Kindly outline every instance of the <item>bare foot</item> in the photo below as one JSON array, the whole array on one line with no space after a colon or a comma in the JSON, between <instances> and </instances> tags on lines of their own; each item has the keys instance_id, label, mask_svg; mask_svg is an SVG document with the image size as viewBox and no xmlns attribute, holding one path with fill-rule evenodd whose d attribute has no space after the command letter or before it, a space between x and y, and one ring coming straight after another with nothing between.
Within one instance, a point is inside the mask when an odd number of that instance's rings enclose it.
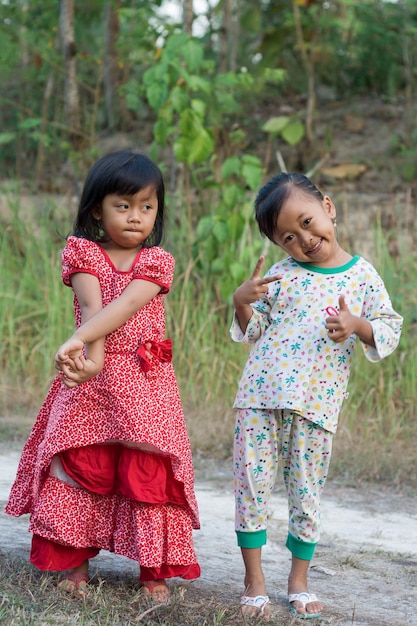
<instances>
[{"instance_id":1,"label":"bare foot","mask_svg":"<svg viewBox=\"0 0 417 626\"><path fill-rule=\"evenodd\" d=\"M169 589L165 580L163 579L157 579L159 580L141 581L140 584L144 595L145 595L154 602L161 604L166 604L170 598L170 594Z\"/></svg>"},{"instance_id":2,"label":"bare foot","mask_svg":"<svg viewBox=\"0 0 417 626\"><path fill-rule=\"evenodd\" d=\"M78 571L74 570L64 576L62 580L58 584L58 589L62 590L73 595L80 596L85 596L88 585L89 580L89 576L87 572L83 571Z\"/></svg>"},{"instance_id":3,"label":"bare foot","mask_svg":"<svg viewBox=\"0 0 417 626\"><path fill-rule=\"evenodd\" d=\"M323 607L322 603L320 602L315 594L310 594L305 591L303 592L293 593L289 593L289 601L291 605L291 610L292 614L300 617L306 615L311 619L313 616L320 617Z\"/></svg>"}]
</instances>

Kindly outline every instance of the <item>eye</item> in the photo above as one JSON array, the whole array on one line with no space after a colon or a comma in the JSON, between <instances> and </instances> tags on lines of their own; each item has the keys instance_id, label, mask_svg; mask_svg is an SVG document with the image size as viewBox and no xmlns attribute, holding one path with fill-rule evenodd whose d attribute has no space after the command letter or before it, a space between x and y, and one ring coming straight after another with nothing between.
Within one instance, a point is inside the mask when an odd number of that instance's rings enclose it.
<instances>
[{"instance_id":1,"label":"eye","mask_svg":"<svg viewBox=\"0 0 417 626\"><path fill-rule=\"evenodd\" d=\"M122 204L118 204L117 207L118 208L123 210L127 210L129 207L130 206L124 203L120 203Z\"/></svg>"},{"instance_id":2,"label":"eye","mask_svg":"<svg viewBox=\"0 0 417 626\"><path fill-rule=\"evenodd\" d=\"M148 211L152 210L152 206L148 204L144 204L146 205L143 205L142 209L144 212L148 212Z\"/></svg>"},{"instance_id":3,"label":"eye","mask_svg":"<svg viewBox=\"0 0 417 626\"><path fill-rule=\"evenodd\" d=\"M312 219L313 218L308 218L304 220L303 225L303 226L307 226L311 223Z\"/></svg>"},{"instance_id":4,"label":"eye","mask_svg":"<svg viewBox=\"0 0 417 626\"><path fill-rule=\"evenodd\" d=\"M292 235L288 235L286 238L285 236L284 243L289 243L293 240L294 236Z\"/></svg>"}]
</instances>

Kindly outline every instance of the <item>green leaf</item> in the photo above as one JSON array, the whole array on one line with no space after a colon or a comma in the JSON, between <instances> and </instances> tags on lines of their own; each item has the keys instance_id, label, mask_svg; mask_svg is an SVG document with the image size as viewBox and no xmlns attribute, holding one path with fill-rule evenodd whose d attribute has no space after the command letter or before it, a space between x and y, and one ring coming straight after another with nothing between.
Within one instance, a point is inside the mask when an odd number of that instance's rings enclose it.
<instances>
[{"instance_id":1,"label":"green leaf","mask_svg":"<svg viewBox=\"0 0 417 626\"><path fill-rule=\"evenodd\" d=\"M207 108L205 103L201 100L197 99L193 99L191 102L191 107L194 112L202 119L203 119Z\"/></svg>"},{"instance_id":2,"label":"green leaf","mask_svg":"<svg viewBox=\"0 0 417 626\"><path fill-rule=\"evenodd\" d=\"M154 125L154 136L156 141L162 146L166 146L168 137L172 131L172 127L169 122L164 119L160 117Z\"/></svg>"},{"instance_id":3,"label":"green leaf","mask_svg":"<svg viewBox=\"0 0 417 626\"><path fill-rule=\"evenodd\" d=\"M225 262L223 258L218 258L214 259L211 265L211 271L216 274L223 274L223 273L225 269Z\"/></svg>"},{"instance_id":4,"label":"green leaf","mask_svg":"<svg viewBox=\"0 0 417 626\"><path fill-rule=\"evenodd\" d=\"M155 82L146 89L146 94L148 101L150 105L153 109L157 110L163 106L167 99L168 95L168 90L167 85Z\"/></svg>"},{"instance_id":5,"label":"green leaf","mask_svg":"<svg viewBox=\"0 0 417 626\"><path fill-rule=\"evenodd\" d=\"M191 72L198 72L201 66L203 60L204 54L203 49L200 43L193 39L189 39L181 48L181 52L187 65L188 70Z\"/></svg>"},{"instance_id":6,"label":"green leaf","mask_svg":"<svg viewBox=\"0 0 417 626\"><path fill-rule=\"evenodd\" d=\"M275 134L280 133L287 126L291 119L287 116L279 116L271 118L262 126L262 130L268 133Z\"/></svg>"},{"instance_id":7,"label":"green leaf","mask_svg":"<svg viewBox=\"0 0 417 626\"><path fill-rule=\"evenodd\" d=\"M264 72L264 78L267 82L275 84L279 84L283 82L286 78L287 74L286 70L278 68L266 68Z\"/></svg>"},{"instance_id":8,"label":"green leaf","mask_svg":"<svg viewBox=\"0 0 417 626\"><path fill-rule=\"evenodd\" d=\"M190 165L203 162L212 154L214 147L214 142L208 132L203 129L192 138L182 135L175 141L173 146L174 152L179 161L186 162Z\"/></svg>"},{"instance_id":9,"label":"green leaf","mask_svg":"<svg viewBox=\"0 0 417 626\"><path fill-rule=\"evenodd\" d=\"M16 133L10 132L2 132L4 133L0 133L0 145L4 145L12 142L15 141L16 137Z\"/></svg>"},{"instance_id":10,"label":"green leaf","mask_svg":"<svg viewBox=\"0 0 417 626\"><path fill-rule=\"evenodd\" d=\"M242 169L242 173L243 177L249 188L253 190L257 189L260 185L262 180L264 171L261 163L259 159L250 155L244 155L242 159L243 164Z\"/></svg>"},{"instance_id":11,"label":"green leaf","mask_svg":"<svg viewBox=\"0 0 417 626\"><path fill-rule=\"evenodd\" d=\"M246 271L242 264L236 262L232 262L229 267L229 270L230 274L236 283L238 283L244 276Z\"/></svg>"},{"instance_id":12,"label":"green leaf","mask_svg":"<svg viewBox=\"0 0 417 626\"><path fill-rule=\"evenodd\" d=\"M227 206L233 209L238 205L241 198L242 194L241 186L229 184L223 190L222 198Z\"/></svg>"},{"instance_id":13,"label":"green leaf","mask_svg":"<svg viewBox=\"0 0 417 626\"><path fill-rule=\"evenodd\" d=\"M229 215L227 222L229 230L231 241L237 241L242 234L245 222L244 217L240 212L234 212Z\"/></svg>"},{"instance_id":14,"label":"green leaf","mask_svg":"<svg viewBox=\"0 0 417 626\"><path fill-rule=\"evenodd\" d=\"M241 164L240 160L237 156L233 156L226 159L223 163L221 169L221 174L222 180L226 179L232 175L236 175L240 174Z\"/></svg>"},{"instance_id":15,"label":"green leaf","mask_svg":"<svg viewBox=\"0 0 417 626\"><path fill-rule=\"evenodd\" d=\"M140 103L140 99L136 93L128 92L125 99L127 108L130 110L134 111L138 111Z\"/></svg>"},{"instance_id":16,"label":"green leaf","mask_svg":"<svg viewBox=\"0 0 417 626\"><path fill-rule=\"evenodd\" d=\"M177 112L181 112L183 110L188 106L189 102L189 98L187 93L182 87L177 85L171 91L169 98L172 109Z\"/></svg>"},{"instance_id":17,"label":"green leaf","mask_svg":"<svg viewBox=\"0 0 417 626\"><path fill-rule=\"evenodd\" d=\"M19 123L19 129L24 130L31 129L40 126L41 122L41 118L28 118Z\"/></svg>"},{"instance_id":18,"label":"green leaf","mask_svg":"<svg viewBox=\"0 0 417 626\"><path fill-rule=\"evenodd\" d=\"M284 128L281 134L284 140L289 144L293 146L300 142L304 136L305 131L303 123L299 119L295 119L290 121L288 125Z\"/></svg>"},{"instance_id":19,"label":"green leaf","mask_svg":"<svg viewBox=\"0 0 417 626\"><path fill-rule=\"evenodd\" d=\"M220 243L226 243L229 239L229 230L226 222L222 220L216 220L213 225L213 234L216 240Z\"/></svg>"},{"instance_id":20,"label":"green leaf","mask_svg":"<svg viewBox=\"0 0 417 626\"><path fill-rule=\"evenodd\" d=\"M143 76L143 85L146 87L150 87L156 83L168 83L167 70L166 64L159 62L158 64L146 70Z\"/></svg>"},{"instance_id":21,"label":"green leaf","mask_svg":"<svg viewBox=\"0 0 417 626\"><path fill-rule=\"evenodd\" d=\"M183 32L175 33L168 37L164 48L163 53L167 58L171 58L176 56L186 47L188 42L190 39L190 34Z\"/></svg>"},{"instance_id":22,"label":"green leaf","mask_svg":"<svg viewBox=\"0 0 417 626\"><path fill-rule=\"evenodd\" d=\"M211 216L205 216L200 219L197 226L197 235L199 239L204 240L208 238L211 233L213 220Z\"/></svg>"},{"instance_id":23,"label":"green leaf","mask_svg":"<svg viewBox=\"0 0 417 626\"><path fill-rule=\"evenodd\" d=\"M213 86L212 82L201 77L196 75L188 75L185 79L190 90L195 91L201 91L204 93L209 94L212 92Z\"/></svg>"},{"instance_id":24,"label":"green leaf","mask_svg":"<svg viewBox=\"0 0 417 626\"><path fill-rule=\"evenodd\" d=\"M210 133L203 127L201 118L194 110L188 109L181 114L179 125L180 134L174 144L174 152L179 160L190 164L202 162L208 158L212 153L214 149L214 140Z\"/></svg>"}]
</instances>

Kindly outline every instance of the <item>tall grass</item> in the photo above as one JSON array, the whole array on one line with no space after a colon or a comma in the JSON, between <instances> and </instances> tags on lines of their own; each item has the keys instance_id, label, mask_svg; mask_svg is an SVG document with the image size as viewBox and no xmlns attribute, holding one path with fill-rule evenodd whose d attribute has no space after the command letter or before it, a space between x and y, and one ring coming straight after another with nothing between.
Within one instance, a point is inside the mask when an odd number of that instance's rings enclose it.
<instances>
[{"instance_id":1,"label":"tall grass","mask_svg":"<svg viewBox=\"0 0 417 626\"><path fill-rule=\"evenodd\" d=\"M19 205L11 206L11 218L3 221L0 237L0 256L1 278L0 311L1 364L0 381L3 414L25 414L38 408L54 375L53 356L57 348L73 330L72 293L61 281L60 251L66 242L55 233L71 231L72 215L52 220L50 211L23 213ZM375 234L375 263L384 279L396 308L406 318L400 345L395 354L378 365L368 364L358 344L349 388L350 396L343 409L335 445L333 473L354 479L365 478L395 480L404 484L417 484L407 465L413 459L416 434L416 399L417 349L416 345L417 253L407 250L408 258L391 258L382 231L377 227ZM177 242L173 251L177 260L176 275L173 287L166 300L168 334L174 341L174 364L186 413L191 440L195 451L225 457L230 456L233 428L233 412L231 408L239 376L246 357L245 348L232 342L228 336L232 314L231 296L226 302L219 297L215 282L222 278L214 277L194 258L182 251L189 249L182 241L184 234L178 224L170 239ZM254 248L248 273L252 270L264 243L260 240ZM278 253L278 249L269 249L269 258Z\"/></svg>"}]
</instances>

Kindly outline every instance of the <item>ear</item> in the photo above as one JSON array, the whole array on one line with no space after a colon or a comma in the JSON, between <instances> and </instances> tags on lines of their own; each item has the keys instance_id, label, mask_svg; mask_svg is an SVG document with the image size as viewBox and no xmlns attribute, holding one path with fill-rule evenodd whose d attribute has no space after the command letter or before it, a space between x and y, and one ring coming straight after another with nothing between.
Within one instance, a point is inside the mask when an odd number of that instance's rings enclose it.
<instances>
[{"instance_id":1,"label":"ear","mask_svg":"<svg viewBox=\"0 0 417 626\"><path fill-rule=\"evenodd\" d=\"M94 219L98 221L102 220L101 219L101 206L97 206L97 207L93 209L91 213Z\"/></svg>"},{"instance_id":2,"label":"ear","mask_svg":"<svg viewBox=\"0 0 417 626\"><path fill-rule=\"evenodd\" d=\"M323 199L322 204L323 202L323 207L326 212L332 220L335 220L336 216L336 209L334 204L330 197L326 195Z\"/></svg>"}]
</instances>

